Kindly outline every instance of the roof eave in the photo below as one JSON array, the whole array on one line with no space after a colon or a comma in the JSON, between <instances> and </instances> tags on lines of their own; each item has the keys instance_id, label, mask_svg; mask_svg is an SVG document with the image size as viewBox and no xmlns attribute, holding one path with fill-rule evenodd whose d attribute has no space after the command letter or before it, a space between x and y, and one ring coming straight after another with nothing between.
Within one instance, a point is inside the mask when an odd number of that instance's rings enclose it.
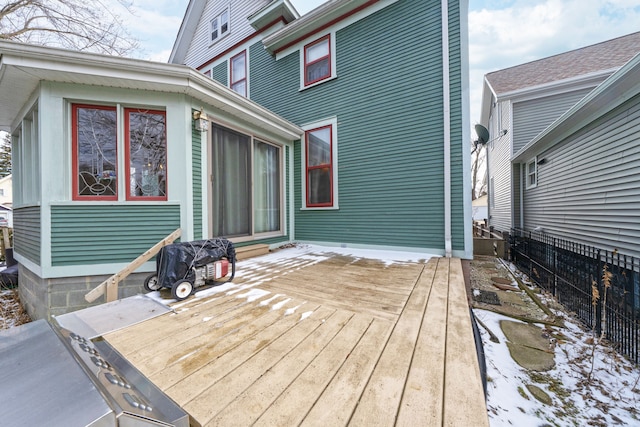
<instances>
[{"instance_id":1,"label":"roof eave","mask_svg":"<svg viewBox=\"0 0 640 427\"><path fill-rule=\"evenodd\" d=\"M581 100L572 107L521 149L512 157L512 162L525 162L536 154L544 151L560 143L566 138L580 129L585 125L593 121L622 104L632 97L640 94L640 54L638 54Z\"/></svg>"},{"instance_id":2,"label":"roof eave","mask_svg":"<svg viewBox=\"0 0 640 427\"><path fill-rule=\"evenodd\" d=\"M282 138L290 141L299 139L304 132L301 128L217 82L186 66L123 58L29 45L11 42L0 42L0 89L9 70L15 71L28 80L34 89L41 81L70 82L81 84L92 84L96 77L100 77L100 85L109 87L153 90L171 93L183 93L252 123ZM23 101L0 105L0 109L12 109L6 115L17 115L25 102L31 95L25 93ZM4 130L8 130L8 123L3 123ZM8 120L15 121L16 116Z\"/></svg>"},{"instance_id":3,"label":"roof eave","mask_svg":"<svg viewBox=\"0 0 640 427\"><path fill-rule=\"evenodd\" d=\"M286 24L299 18L300 16L294 6L287 0L275 0L270 3L250 16L248 18L250 24L257 32L277 21L281 20Z\"/></svg>"},{"instance_id":4,"label":"roof eave","mask_svg":"<svg viewBox=\"0 0 640 427\"><path fill-rule=\"evenodd\" d=\"M273 34L263 39L263 43L267 51L273 54L285 48L291 44L325 28L343 17L351 14L360 9L365 8L371 4L377 3L380 0L330 0L317 8L297 19Z\"/></svg>"},{"instance_id":5,"label":"roof eave","mask_svg":"<svg viewBox=\"0 0 640 427\"><path fill-rule=\"evenodd\" d=\"M195 33L200 17L202 14L206 5L206 1L198 1L190 0L188 4L171 52L168 63L177 64L184 64L185 59L189 48L189 44Z\"/></svg>"}]
</instances>

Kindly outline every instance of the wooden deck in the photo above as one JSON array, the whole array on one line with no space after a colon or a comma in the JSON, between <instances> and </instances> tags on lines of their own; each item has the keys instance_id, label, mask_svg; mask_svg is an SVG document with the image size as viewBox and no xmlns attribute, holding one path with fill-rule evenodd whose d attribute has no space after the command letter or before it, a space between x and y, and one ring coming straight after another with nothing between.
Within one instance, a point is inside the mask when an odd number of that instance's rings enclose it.
<instances>
[{"instance_id":1,"label":"wooden deck","mask_svg":"<svg viewBox=\"0 0 640 427\"><path fill-rule=\"evenodd\" d=\"M310 256L271 265L256 263L241 268L232 290L174 305L176 311L104 336L108 341L189 413L195 426L288 426L297 425L320 426L489 426L471 326L460 259L433 258L426 263L385 264L379 261L339 256Z\"/></svg>"}]
</instances>

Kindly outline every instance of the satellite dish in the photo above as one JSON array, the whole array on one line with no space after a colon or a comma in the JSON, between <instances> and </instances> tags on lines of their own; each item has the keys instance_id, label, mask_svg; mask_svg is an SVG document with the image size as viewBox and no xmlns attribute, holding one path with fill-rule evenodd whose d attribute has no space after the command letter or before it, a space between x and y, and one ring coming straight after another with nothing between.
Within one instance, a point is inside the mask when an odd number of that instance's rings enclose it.
<instances>
[{"instance_id":1,"label":"satellite dish","mask_svg":"<svg viewBox=\"0 0 640 427\"><path fill-rule=\"evenodd\" d=\"M478 137L478 141L476 141L482 145L485 144L489 141L489 132L484 126L480 124L476 124L475 127L475 131Z\"/></svg>"}]
</instances>

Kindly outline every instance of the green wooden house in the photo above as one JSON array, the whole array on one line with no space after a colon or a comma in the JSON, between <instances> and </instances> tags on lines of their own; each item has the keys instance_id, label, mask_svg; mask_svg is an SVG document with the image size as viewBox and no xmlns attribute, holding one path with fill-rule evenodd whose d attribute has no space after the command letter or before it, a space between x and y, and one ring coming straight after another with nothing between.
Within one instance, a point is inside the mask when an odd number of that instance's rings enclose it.
<instances>
[{"instance_id":1,"label":"green wooden house","mask_svg":"<svg viewBox=\"0 0 640 427\"><path fill-rule=\"evenodd\" d=\"M191 1L188 6L169 61L190 66L305 129L304 137L293 145L292 157L294 182L290 196L294 207L290 233L296 241L330 245L419 250L435 254L468 257L472 256L470 183L468 150L468 132L467 1L379 0L331 0L301 17L287 0L222 0ZM232 196L241 199L249 196L237 191ZM225 128L213 118L211 126Z\"/></svg>"},{"instance_id":2,"label":"green wooden house","mask_svg":"<svg viewBox=\"0 0 640 427\"><path fill-rule=\"evenodd\" d=\"M430 255L472 257L466 22L466 1L377 0L332 0L301 17L287 0L190 1L168 65L1 41L0 95L4 101L0 109L0 128L11 133L13 154L15 257L20 264L20 296L32 318L42 318L86 307L85 294L178 227L183 241L225 236L239 246L261 243L274 248L293 241L335 246L420 251ZM142 281L156 266L149 261L120 285L120 298L142 291Z\"/></svg>"}]
</instances>

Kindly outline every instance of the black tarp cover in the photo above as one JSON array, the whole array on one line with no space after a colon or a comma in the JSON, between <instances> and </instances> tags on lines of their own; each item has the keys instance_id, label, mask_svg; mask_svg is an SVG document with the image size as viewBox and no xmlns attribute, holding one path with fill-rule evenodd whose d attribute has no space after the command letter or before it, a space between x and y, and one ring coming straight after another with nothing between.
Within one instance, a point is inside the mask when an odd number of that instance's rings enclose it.
<instances>
[{"instance_id":1,"label":"black tarp cover","mask_svg":"<svg viewBox=\"0 0 640 427\"><path fill-rule=\"evenodd\" d=\"M158 278L158 286L163 287L172 288L175 282L183 279L187 279L193 283L195 278L193 268L198 268L218 260L225 258L231 263L235 264L235 250L232 242L223 238L212 239L186 242L174 243L166 246L161 249L156 258L156 271Z\"/></svg>"}]
</instances>

